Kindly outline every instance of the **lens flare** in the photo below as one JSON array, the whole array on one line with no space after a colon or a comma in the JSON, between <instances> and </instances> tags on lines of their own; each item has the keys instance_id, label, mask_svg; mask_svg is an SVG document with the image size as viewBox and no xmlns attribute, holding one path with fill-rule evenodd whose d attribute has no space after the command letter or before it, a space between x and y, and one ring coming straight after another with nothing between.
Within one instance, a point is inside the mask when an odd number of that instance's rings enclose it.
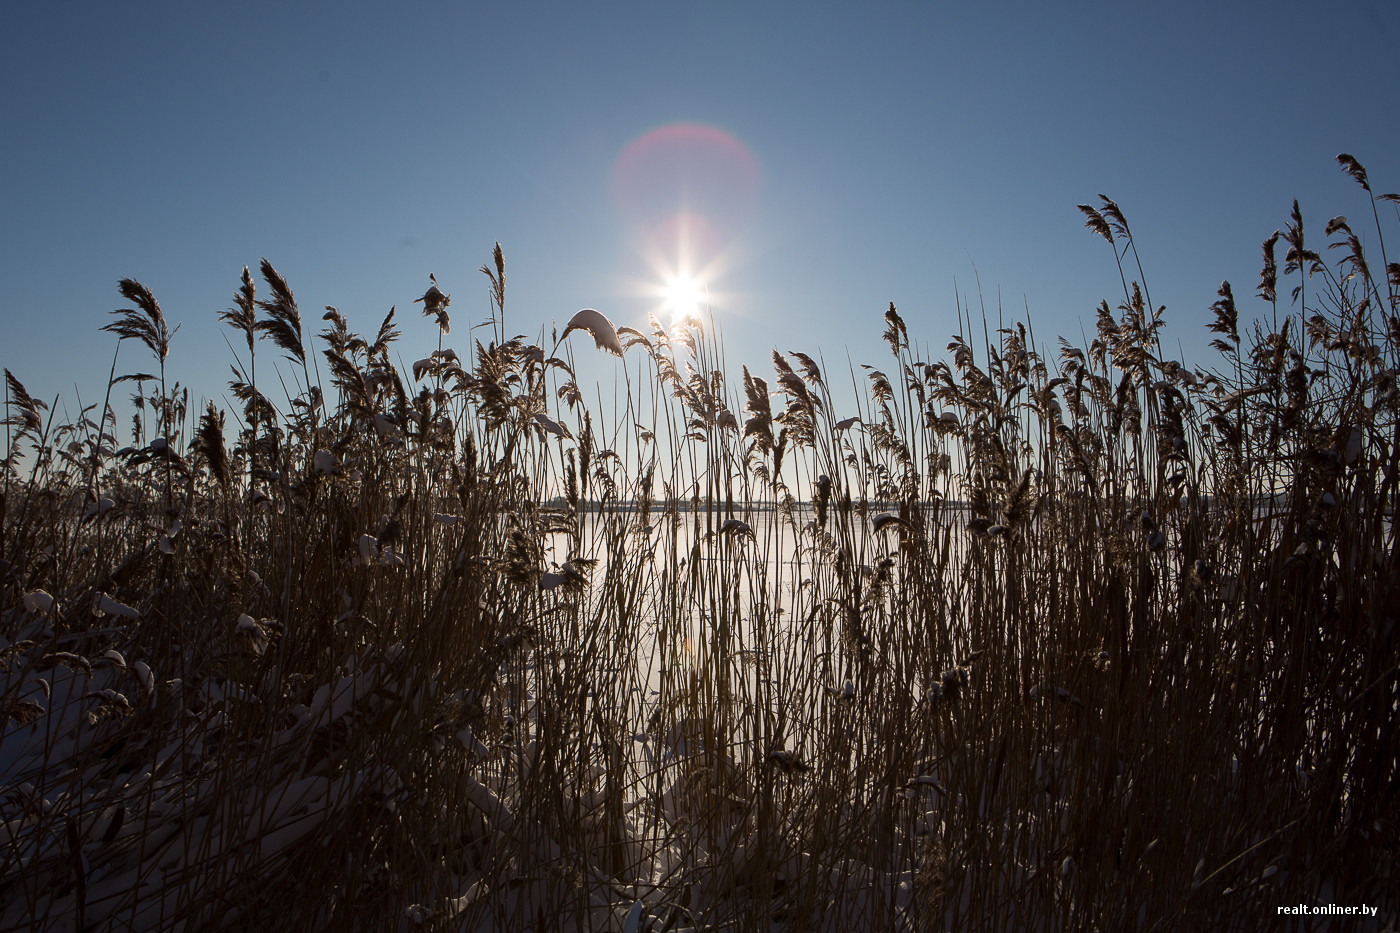
<instances>
[{"instance_id":1,"label":"lens flare","mask_svg":"<svg viewBox=\"0 0 1400 933\"><path fill-rule=\"evenodd\" d=\"M757 197L761 179L760 163L750 150L733 135L717 127L680 122L654 129L631 141L620 153L611 172L610 191L619 210L628 221L650 231L662 225L677 212L690 212L702 215L725 236L733 235L735 228L747 221Z\"/></svg>"},{"instance_id":2,"label":"lens flare","mask_svg":"<svg viewBox=\"0 0 1400 933\"><path fill-rule=\"evenodd\" d=\"M717 127L678 122L651 130L630 142L618 155L610 176L610 193L620 214L632 228L635 246L652 271L642 293L654 303L653 314L673 326L698 317L718 298L712 287L735 260L736 244L754 208L761 182L760 162L735 136Z\"/></svg>"}]
</instances>

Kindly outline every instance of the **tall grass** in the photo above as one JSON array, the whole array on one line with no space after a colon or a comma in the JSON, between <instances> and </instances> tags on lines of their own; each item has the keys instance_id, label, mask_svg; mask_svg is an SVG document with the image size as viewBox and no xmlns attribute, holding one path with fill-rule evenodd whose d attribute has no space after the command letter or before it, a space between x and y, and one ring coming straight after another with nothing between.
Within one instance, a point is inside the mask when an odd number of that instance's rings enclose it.
<instances>
[{"instance_id":1,"label":"tall grass","mask_svg":"<svg viewBox=\"0 0 1400 933\"><path fill-rule=\"evenodd\" d=\"M1214 307L1214 366L1168 360L1129 227L1113 201L1080 208L1120 264L1123 300L1101 305L1089 345L1041 344L1026 321L995 329L963 310L945 356L920 347L892 305L883 317L890 358L851 374L853 394L835 391L819 358L774 350L772 379L730 372L712 321L640 332L587 312L535 344L508 335L503 253L488 263L491 337L448 349L450 297L434 281L420 302L439 330L439 349L403 373L392 362L396 314L362 336L333 308L313 339L286 280L264 260L265 299L246 268L225 321L247 340L231 388L243 409L190 411L187 391L163 379L172 335L150 290L127 279L113 333L146 346L158 370L112 378L138 385L129 447L108 404L61 425L8 369L0 609L0 807L0 928L7 929L1100 929L1262 928L1281 904L1368 904L1393 917L1397 904L1397 492L1400 266L1386 258L1378 201L1359 162L1338 158L1373 206L1376 260L1342 217L1326 225L1331 264L1305 244L1300 209L1265 243L1259 314L1241 313L1226 282ZM625 373L617 406L590 405L574 374L574 353L619 352ZM273 381L259 337L281 350L282 403L261 389Z\"/></svg>"}]
</instances>

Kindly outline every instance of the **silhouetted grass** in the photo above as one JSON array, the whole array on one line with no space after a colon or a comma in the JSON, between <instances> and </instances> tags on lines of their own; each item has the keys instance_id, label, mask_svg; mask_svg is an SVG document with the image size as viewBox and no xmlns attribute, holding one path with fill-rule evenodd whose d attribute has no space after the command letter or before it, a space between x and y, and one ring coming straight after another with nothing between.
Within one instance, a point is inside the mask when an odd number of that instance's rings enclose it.
<instances>
[{"instance_id":1,"label":"silhouetted grass","mask_svg":"<svg viewBox=\"0 0 1400 933\"><path fill-rule=\"evenodd\" d=\"M1263 929L1281 904L1368 904L1393 917L1397 904L1397 492L1400 266L1386 258L1378 201L1359 162L1340 157L1373 206L1378 263L1343 217L1326 225L1334 263L1306 246L1300 210L1265 244L1259 315L1240 311L1226 282L1215 306L1213 367L1168 360L1127 221L1112 200L1080 209L1120 262L1123 301L1103 304L1089 345L1040 345L1027 321L997 330L965 314L945 356L920 349L892 305L883 320L891 357L854 375L853 412L841 406L818 359L774 350L772 383L745 370L733 385L713 326L622 328L589 311L538 345L507 336L504 257L492 257L490 337L448 349L450 298L435 281L420 301L440 331L439 349L403 373L391 361L395 314L363 336L334 308L322 317L323 382L290 285L264 260L265 299L246 268L226 321L247 340L231 389L243 410L190 409L187 391L163 378L172 337L150 289L126 279L113 332L144 344L156 371L112 378L137 384L130 447L106 404L62 425L8 372L1 584L0 929L91 929ZM620 412L590 408L573 369L573 349L623 356ZM289 364L270 376L258 337L269 337ZM260 389L281 378L291 386L280 405Z\"/></svg>"}]
</instances>

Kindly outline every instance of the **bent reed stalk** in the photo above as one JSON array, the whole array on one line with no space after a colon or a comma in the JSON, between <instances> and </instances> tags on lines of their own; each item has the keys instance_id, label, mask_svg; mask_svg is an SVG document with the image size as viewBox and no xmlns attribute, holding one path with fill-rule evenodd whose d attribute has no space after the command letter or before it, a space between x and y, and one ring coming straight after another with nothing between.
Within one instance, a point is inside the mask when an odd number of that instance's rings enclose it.
<instances>
[{"instance_id":1,"label":"bent reed stalk","mask_svg":"<svg viewBox=\"0 0 1400 933\"><path fill-rule=\"evenodd\" d=\"M747 369L732 383L713 320L641 332L589 311L550 341L505 337L505 264L499 245L489 266L492 338L459 354L443 346L450 297L433 284L420 301L439 326L439 349L404 373L391 362L395 311L366 336L330 307L320 336L330 379L315 382L292 288L264 259L270 301L258 301L247 268L226 321L245 336L250 356L236 367L236 442L225 447L224 413L211 403L191 430L187 392L163 382L171 336L149 289L124 281L121 327L156 353L162 374L119 377L139 383L132 445L120 448L110 408L60 425L8 370L1 582L0 929L632 929L1254 929L1282 903L1367 903L1394 914L1397 903L1397 641L1400 264L1372 265L1344 217L1327 224L1335 264L1306 248L1300 210L1265 244L1261 320L1243 324L1228 282L1214 307L1216 369L1167 359L1126 218L1106 197L1086 224L1139 270L1115 309L1103 302L1089 345L1040 346L1027 321L992 330L963 310L945 357L917 346L893 304L883 317L891 358L853 373L849 403L817 357L774 350L772 384ZM575 329L621 355L628 390L621 406L590 405L574 374ZM271 337L301 376L279 405L252 378L255 337ZM1382 250L1378 201L1359 162L1338 159L1370 196ZM155 410L158 438L144 436L144 406Z\"/></svg>"}]
</instances>

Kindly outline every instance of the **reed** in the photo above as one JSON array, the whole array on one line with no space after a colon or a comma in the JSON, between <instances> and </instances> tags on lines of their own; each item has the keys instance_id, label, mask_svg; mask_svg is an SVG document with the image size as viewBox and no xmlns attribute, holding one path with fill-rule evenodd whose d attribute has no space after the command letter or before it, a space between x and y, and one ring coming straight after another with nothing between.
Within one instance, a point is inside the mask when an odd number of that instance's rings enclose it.
<instances>
[{"instance_id":1,"label":"reed","mask_svg":"<svg viewBox=\"0 0 1400 933\"><path fill-rule=\"evenodd\" d=\"M1127 219L1112 200L1080 208L1119 262L1122 301L1102 304L1088 345L1038 343L1029 321L993 328L964 309L943 355L917 343L893 304L882 317L890 357L852 372L840 392L818 354L774 349L772 381L747 370L733 383L714 320L620 329L591 309L535 343L507 336L504 254L492 255L488 342L447 348L449 297L432 277L421 311L439 328L439 349L404 372L394 364L395 312L363 336L333 307L310 340L288 282L263 260L264 301L246 267L227 322L246 339L231 388L242 410L189 409L188 392L163 380L172 335L149 288L124 279L115 333L150 349L161 371L111 377L138 384L131 445L121 446L110 405L63 425L8 370L0 579L0 929L967 929L1260 929L1284 903L1369 904L1394 917L1397 885L1397 499L1400 266L1386 258L1380 204L1359 161L1337 160L1371 200L1379 259L1343 217L1326 224L1330 264L1306 245L1300 208L1265 242L1259 314L1240 309L1227 282L1213 307L1214 365L1169 360ZM573 353L619 353L625 370L617 405L589 404ZM284 352L286 399L273 400L252 365L262 336Z\"/></svg>"}]
</instances>

